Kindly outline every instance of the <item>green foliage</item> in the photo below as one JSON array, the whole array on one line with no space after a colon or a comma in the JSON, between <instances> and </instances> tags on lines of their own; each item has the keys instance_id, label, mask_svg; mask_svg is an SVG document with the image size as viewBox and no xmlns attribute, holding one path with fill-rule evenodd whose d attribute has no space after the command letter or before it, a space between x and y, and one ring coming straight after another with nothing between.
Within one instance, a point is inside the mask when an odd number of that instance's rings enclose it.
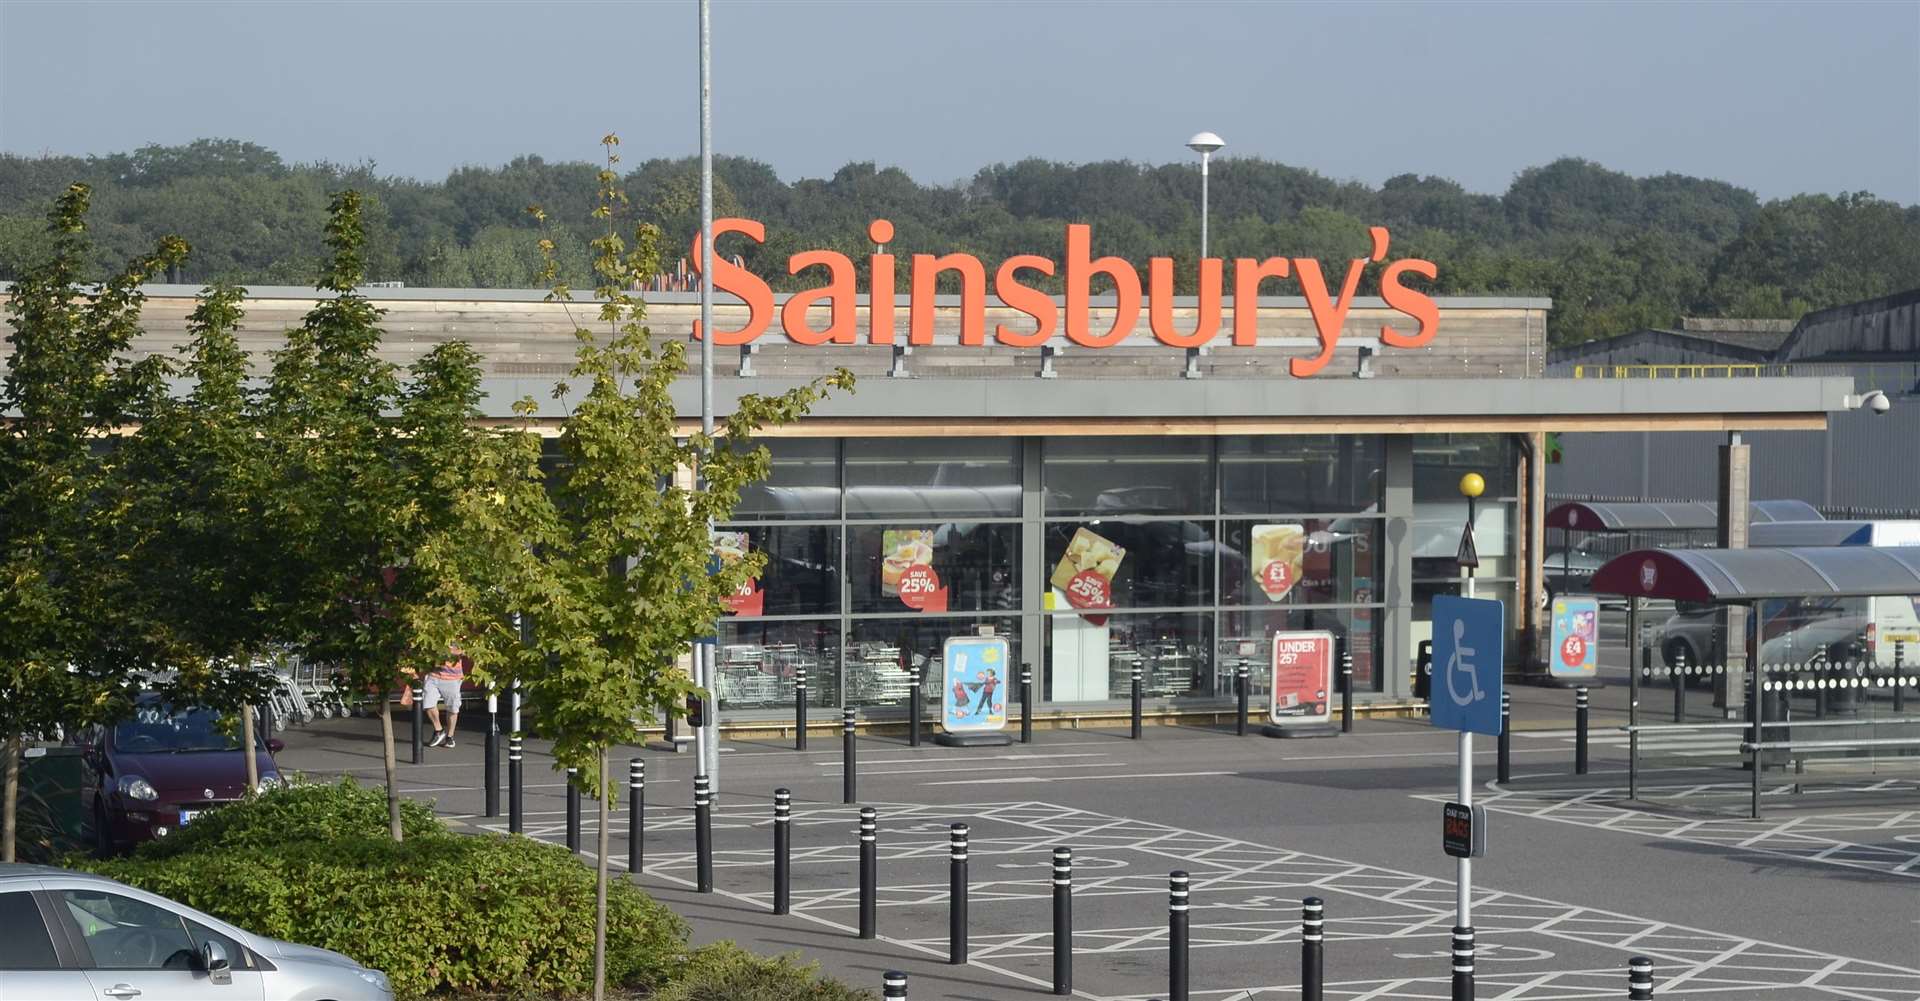
<instances>
[{"instance_id":1,"label":"green foliage","mask_svg":"<svg viewBox=\"0 0 1920 1001\"><path fill-rule=\"evenodd\" d=\"M455 835L417 807L407 815L413 830L403 844L386 837L384 796L345 784L275 790L202 817L209 832L192 840L201 821L179 835L184 851L167 844L146 847L130 859L107 862L71 860L83 867L168 897L263 935L328 948L387 972L399 998L419 998L433 991L578 994L592 983L594 875L562 848L527 838ZM649 989L663 984L686 957L686 927L678 917L624 881L610 888L609 978L619 985ZM330 825L322 831L308 814Z\"/></svg>"},{"instance_id":2,"label":"green foliage","mask_svg":"<svg viewBox=\"0 0 1920 1001\"><path fill-rule=\"evenodd\" d=\"M673 981L652 995L650 1001L871 1001L874 995L819 974L817 963L802 963L796 956L762 957L748 952L731 942L723 941L695 950Z\"/></svg>"}]
</instances>

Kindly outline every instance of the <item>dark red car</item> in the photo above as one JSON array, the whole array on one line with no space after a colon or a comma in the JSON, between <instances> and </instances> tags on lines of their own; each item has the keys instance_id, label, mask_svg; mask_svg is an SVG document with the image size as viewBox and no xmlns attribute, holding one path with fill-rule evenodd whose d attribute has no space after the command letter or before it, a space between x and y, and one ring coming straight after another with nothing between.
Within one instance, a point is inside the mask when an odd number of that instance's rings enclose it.
<instances>
[{"instance_id":1,"label":"dark red car","mask_svg":"<svg viewBox=\"0 0 1920 1001\"><path fill-rule=\"evenodd\" d=\"M141 697L132 718L112 726L93 728L80 738L88 768L83 793L89 804L98 849L107 854L134 843L166 836L212 808L246 795L245 761L237 732L228 733L218 712L203 708L177 709L156 697ZM278 739L257 742L255 753L262 788L277 786L282 781L271 755L284 747Z\"/></svg>"}]
</instances>

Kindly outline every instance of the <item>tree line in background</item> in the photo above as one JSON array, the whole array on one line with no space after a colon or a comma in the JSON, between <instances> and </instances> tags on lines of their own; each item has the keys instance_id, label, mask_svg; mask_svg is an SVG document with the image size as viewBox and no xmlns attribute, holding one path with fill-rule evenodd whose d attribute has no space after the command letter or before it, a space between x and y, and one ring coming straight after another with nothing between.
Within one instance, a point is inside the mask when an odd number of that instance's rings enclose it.
<instances>
[{"instance_id":1,"label":"tree line in background","mask_svg":"<svg viewBox=\"0 0 1920 1001\"><path fill-rule=\"evenodd\" d=\"M574 403L549 446L521 400L511 421L482 419L480 355L464 342L441 343L404 371L380 358L380 309L357 291L380 256L370 198L351 188L325 197L317 220L319 301L270 358L265 381L254 382L234 332L244 320L242 290L220 281L203 289L181 355L128 359L147 281L194 266L189 241L170 234L105 275L92 189L77 182L60 192L36 235L37 256L13 275L0 415L0 563L0 733L5 739L0 861L14 860L20 759L28 739L127 718L143 690L240 719L240 747L255 747L251 710L275 682L265 664L290 653L330 667L380 709L391 836L402 839L389 695L461 644L487 685L519 684L560 768L573 767L601 810L598 943L605 934L607 751L694 690L678 661L694 638L712 633L724 601L764 564L764 555L715 566L709 524L727 517L745 485L766 476L771 461L754 434L797 418L828 390L851 385L844 372L778 395L744 397L716 435L680 435L670 388L686 367L684 342L650 338L641 301L622 290L644 283L659 263L658 231L641 223L624 239L613 136L586 215L593 237L584 249L550 235L539 245L552 298L571 299L559 270L563 253L584 253L597 302L579 307ZM698 489L680 474L698 466Z\"/></svg>"},{"instance_id":2,"label":"tree line in background","mask_svg":"<svg viewBox=\"0 0 1920 1001\"><path fill-rule=\"evenodd\" d=\"M1523 170L1502 196L1472 194L1448 179L1404 174L1376 188L1257 158L1226 158L1213 164L1209 251L1221 257L1311 256L1332 262L1368 254L1367 226L1391 227L1390 257L1421 257L1438 263L1437 294L1544 295L1554 298L1553 340L1571 343L1648 326L1673 326L1682 315L1780 318L1920 286L1920 209L1861 194L1806 195L1766 202L1728 183L1673 174L1638 179L1577 158ZM91 157L0 155L0 280L15 279L51 251L41 234L41 207L76 180L93 187L97 276L171 232L191 241L196 253L170 273L190 282L300 284L309 281L328 252L322 239L329 192L349 187L364 193L364 265L368 279L434 287L533 287L546 262L528 205L544 205L562 233L553 262L558 278L584 288L595 283L591 242L601 166L524 156L500 167L462 167L439 183L379 176L371 165L287 164L273 150L230 139ZM895 254L967 252L988 260L1057 249L1066 222L1091 223L1095 253L1121 256L1141 266L1153 255L1190 261L1198 245L1198 171L1192 164L1062 163L1033 159L989 166L957 185L920 185L901 170L854 162L827 178L783 182L769 165L745 158L716 159L716 214L756 218L769 228L766 245L731 237L720 246L780 291L815 285L817 275L785 273L792 252L821 247L848 254L867 281L865 223L881 216L896 224ZM653 159L621 177L638 218L663 232L666 271L675 272L697 228L698 192L695 161ZM1194 272L1179 268L1180 291L1191 292Z\"/></svg>"}]
</instances>

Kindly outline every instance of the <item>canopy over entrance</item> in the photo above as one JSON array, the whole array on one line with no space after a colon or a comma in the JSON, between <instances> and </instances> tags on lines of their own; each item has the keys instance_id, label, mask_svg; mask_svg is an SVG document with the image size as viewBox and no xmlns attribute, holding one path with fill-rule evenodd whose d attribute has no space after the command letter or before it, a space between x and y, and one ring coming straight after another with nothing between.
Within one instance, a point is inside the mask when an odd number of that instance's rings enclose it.
<instances>
[{"instance_id":1,"label":"canopy over entrance","mask_svg":"<svg viewBox=\"0 0 1920 1001\"><path fill-rule=\"evenodd\" d=\"M1837 546L1745 549L1638 549L1610 560L1595 573L1591 589L1597 593L1711 604L1742 604L1766 599L1804 597L1861 597L1920 594L1920 547Z\"/></svg>"},{"instance_id":2,"label":"canopy over entrance","mask_svg":"<svg viewBox=\"0 0 1920 1001\"><path fill-rule=\"evenodd\" d=\"M1693 502L1580 502L1564 503L1551 509L1545 517L1545 527L1597 533L1675 530L1712 530L1718 525L1717 503L1697 501ZM1799 500L1762 500L1749 504L1749 524L1820 521L1823 517L1816 508Z\"/></svg>"}]
</instances>

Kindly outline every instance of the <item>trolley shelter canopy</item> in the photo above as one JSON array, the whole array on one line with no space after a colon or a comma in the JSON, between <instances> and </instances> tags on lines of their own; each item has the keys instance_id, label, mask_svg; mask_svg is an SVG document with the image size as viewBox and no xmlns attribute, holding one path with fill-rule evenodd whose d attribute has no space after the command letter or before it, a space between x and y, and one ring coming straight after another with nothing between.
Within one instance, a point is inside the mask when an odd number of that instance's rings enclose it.
<instances>
[{"instance_id":1,"label":"trolley shelter canopy","mask_svg":"<svg viewBox=\"0 0 1920 1001\"><path fill-rule=\"evenodd\" d=\"M1691 502L1574 502L1557 505L1545 515L1545 527L1596 533L1620 533L1638 531L1712 530L1718 525L1717 503L1695 501ZM1822 514L1810 504L1796 500L1762 500L1749 504L1749 524L1822 521Z\"/></svg>"},{"instance_id":2,"label":"trolley shelter canopy","mask_svg":"<svg viewBox=\"0 0 1920 1001\"><path fill-rule=\"evenodd\" d=\"M1601 567L1593 577L1592 590L1597 593L1708 604L1743 604L1769 599L1807 597L1865 597L1920 594L1920 547L1835 546L1744 549L1640 549L1618 556Z\"/></svg>"}]
</instances>

